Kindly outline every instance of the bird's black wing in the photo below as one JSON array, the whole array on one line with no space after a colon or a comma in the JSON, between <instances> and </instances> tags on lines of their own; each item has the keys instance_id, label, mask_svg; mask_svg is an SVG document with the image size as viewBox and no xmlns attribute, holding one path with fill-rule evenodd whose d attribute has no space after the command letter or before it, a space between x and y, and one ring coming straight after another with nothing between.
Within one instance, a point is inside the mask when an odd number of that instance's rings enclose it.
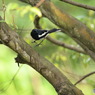
<instances>
[{"instance_id":1,"label":"bird's black wing","mask_svg":"<svg viewBox=\"0 0 95 95\"><path fill-rule=\"evenodd\" d=\"M36 31L38 35L39 38L41 38L45 37L48 33L48 31L47 30L43 30L37 29Z\"/></svg>"},{"instance_id":2,"label":"bird's black wing","mask_svg":"<svg viewBox=\"0 0 95 95\"><path fill-rule=\"evenodd\" d=\"M47 32L47 30L36 29L36 32L40 35Z\"/></svg>"}]
</instances>

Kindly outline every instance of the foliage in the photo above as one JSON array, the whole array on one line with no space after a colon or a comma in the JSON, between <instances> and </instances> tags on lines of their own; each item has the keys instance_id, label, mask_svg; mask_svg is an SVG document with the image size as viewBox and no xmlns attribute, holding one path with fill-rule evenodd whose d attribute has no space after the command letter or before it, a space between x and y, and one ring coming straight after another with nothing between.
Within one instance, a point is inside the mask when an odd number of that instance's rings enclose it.
<instances>
[{"instance_id":1,"label":"foliage","mask_svg":"<svg viewBox=\"0 0 95 95\"><path fill-rule=\"evenodd\" d=\"M54 45L48 41L46 39L43 43L42 46L38 47L34 47L34 44L30 43L32 42L30 35L31 30L34 28L34 23L33 25L35 15L37 15L42 16L42 15L39 9L34 7L32 7L29 5L24 4L15 0L16 1L8 0L10 1L5 0L6 8L6 13L5 18L6 16L6 21L15 31L19 33L19 35L25 39L27 43L28 43L38 52L43 56L44 56L49 60L64 73L65 73L68 78L74 83L82 76L92 71L94 71L94 67L95 67L94 63L90 58L89 56L81 54L61 47L59 46ZM16 54L11 50L3 45L0 44L0 95L14 95L23 95L21 94L28 95L49 95L49 94L53 95L57 95L52 86L41 76L35 71L28 66L25 65L18 67L14 59L16 56ZM86 10L64 3L62 3L57 0L52 0L59 8L64 9L70 14L74 16L80 20L93 30L95 30L95 14L94 12L90 10ZM77 86L86 94L84 95L94 95L93 90L95 87L95 85L92 83L95 82L95 76L93 75L85 80ZM60 41L62 41L71 45L75 45L75 46L79 47L71 38L66 35L58 32L56 33L51 34L52 38L54 38ZM46 18L42 18L40 21L40 24L43 29L51 29L58 26L56 26L47 19ZM89 0L85 1L81 0L81 2L82 3L84 3L94 5L95 3L95 1L93 0ZM3 18L3 11L1 11L0 14ZM18 70L20 70L14 78L13 77L16 73ZM0 0L0 5L2 5L2 3ZM76 0L79 2L80 0ZM8 53L8 57L7 55Z\"/></svg>"}]
</instances>

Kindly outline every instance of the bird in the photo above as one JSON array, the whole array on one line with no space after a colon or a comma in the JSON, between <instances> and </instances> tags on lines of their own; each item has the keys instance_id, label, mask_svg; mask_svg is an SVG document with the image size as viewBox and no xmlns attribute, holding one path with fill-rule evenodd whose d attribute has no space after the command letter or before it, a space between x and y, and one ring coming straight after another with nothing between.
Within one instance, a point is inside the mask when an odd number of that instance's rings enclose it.
<instances>
[{"instance_id":1,"label":"bird","mask_svg":"<svg viewBox=\"0 0 95 95\"><path fill-rule=\"evenodd\" d=\"M40 45L43 41L48 35L49 34L57 31L61 31L61 29L58 29L54 28L50 30L38 29L33 29L30 34L31 36L34 40L33 42L37 42L36 41L41 39L44 38L38 45Z\"/></svg>"}]
</instances>

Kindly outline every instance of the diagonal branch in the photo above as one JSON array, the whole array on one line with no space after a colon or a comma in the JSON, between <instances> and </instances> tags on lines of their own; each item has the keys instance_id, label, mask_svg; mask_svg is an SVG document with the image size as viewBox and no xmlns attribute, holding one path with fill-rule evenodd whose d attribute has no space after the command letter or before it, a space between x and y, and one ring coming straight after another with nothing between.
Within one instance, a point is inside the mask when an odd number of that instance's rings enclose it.
<instances>
[{"instance_id":1,"label":"diagonal branch","mask_svg":"<svg viewBox=\"0 0 95 95\"><path fill-rule=\"evenodd\" d=\"M86 78L94 74L95 74L95 71L94 71L90 73L89 73L84 76L73 85L76 85Z\"/></svg>"},{"instance_id":2,"label":"diagonal branch","mask_svg":"<svg viewBox=\"0 0 95 95\"><path fill-rule=\"evenodd\" d=\"M53 44L64 47L65 48L75 51L80 53L87 54L83 49L76 47L72 45L69 45L63 42L61 42L52 38L49 36L47 37L46 38L46 39L53 43ZM40 17L38 16L36 16L34 22L35 27L39 29L42 29L39 23Z\"/></svg>"},{"instance_id":3,"label":"diagonal branch","mask_svg":"<svg viewBox=\"0 0 95 95\"><path fill-rule=\"evenodd\" d=\"M48 40L54 44L60 46L61 46L68 49L75 51L80 53L87 54L85 51L72 45L69 45L63 42L61 42L48 36L47 39Z\"/></svg>"},{"instance_id":4,"label":"diagonal branch","mask_svg":"<svg viewBox=\"0 0 95 95\"><path fill-rule=\"evenodd\" d=\"M91 30L84 24L75 18L67 14L66 12L62 11L58 8L49 0L45 0L45 2L39 7L43 15L46 17L55 24L59 27L69 36L81 46L91 58L95 61L95 33ZM36 3L40 0L34 0L36 1L32 0L20 0L20 1L28 3L31 5L37 4Z\"/></svg>"},{"instance_id":5,"label":"diagonal branch","mask_svg":"<svg viewBox=\"0 0 95 95\"><path fill-rule=\"evenodd\" d=\"M63 1L63 2L71 4L79 7L91 10L95 11L95 7L84 4L79 3L69 0L61 0L59 1Z\"/></svg>"},{"instance_id":6,"label":"diagonal branch","mask_svg":"<svg viewBox=\"0 0 95 95\"><path fill-rule=\"evenodd\" d=\"M16 59L16 61L21 63L25 63L32 67L48 80L52 85L55 89L57 91L58 95L83 95L83 93L70 82L65 76L66 75L62 75L64 74L62 73L50 62L39 54L30 46L15 32L4 22L0 22L0 38L4 44L16 52L18 55ZM18 58L19 56L20 57L19 59L21 60L18 60ZM1 16L0 19L1 20L2 20Z\"/></svg>"},{"instance_id":7,"label":"diagonal branch","mask_svg":"<svg viewBox=\"0 0 95 95\"><path fill-rule=\"evenodd\" d=\"M84 24L75 18L67 14L66 12L62 11L55 6L52 2L46 0L42 6L40 8L45 17L46 17L55 24L59 27L64 31L65 29L65 33L78 43L86 52L95 62L95 33L91 30Z\"/></svg>"}]
</instances>

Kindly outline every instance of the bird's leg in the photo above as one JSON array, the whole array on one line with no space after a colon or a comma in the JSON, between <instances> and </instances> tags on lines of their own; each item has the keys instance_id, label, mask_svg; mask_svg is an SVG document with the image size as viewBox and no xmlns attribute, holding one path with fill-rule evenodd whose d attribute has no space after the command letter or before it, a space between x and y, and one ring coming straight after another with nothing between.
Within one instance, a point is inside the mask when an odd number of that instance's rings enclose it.
<instances>
[{"instance_id":1,"label":"bird's leg","mask_svg":"<svg viewBox=\"0 0 95 95\"><path fill-rule=\"evenodd\" d=\"M36 43L36 40L35 40L31 43Z\"/></svg>"},{"instance_id":2,"label":"bird's leg","mask_svg":"<svg viewBox=\"0 0 95 95\"><path fill-rule=\"evenodd\" d=\"M36 46L42 45L40 44L46 39L44 38L43 38L40 43L37 44Z\"/></svg>"}]
</instances>

